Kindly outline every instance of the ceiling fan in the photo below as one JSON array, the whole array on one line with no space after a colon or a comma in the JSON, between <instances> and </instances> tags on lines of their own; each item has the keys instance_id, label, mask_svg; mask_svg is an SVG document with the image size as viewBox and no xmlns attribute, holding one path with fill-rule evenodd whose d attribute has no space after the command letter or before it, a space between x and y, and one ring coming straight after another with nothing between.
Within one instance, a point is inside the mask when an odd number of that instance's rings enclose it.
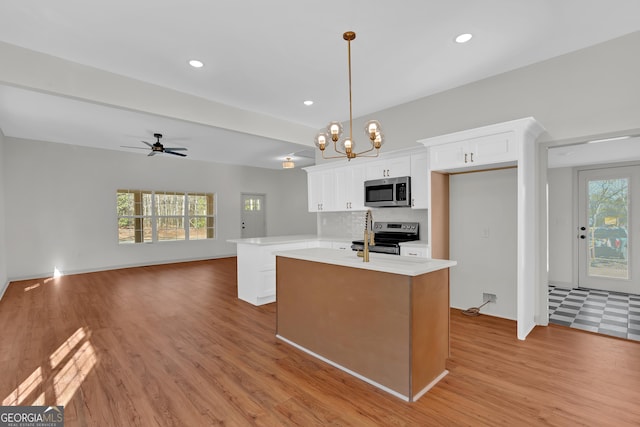
<instances>
[{"instance_id":1,"label":"ceiling fan","mask_svg":"<svg viewBox=\"0 0 640 427\"><path fill-rule=\"evenodd\" d=\"M171 154L179 156L186 157L186 154L180 153L176 151L186 151L188 148L176 147L165 147L160 143L160 139L164 136L159 133L154 133L154 137L158 140L152 144L146 141L141 141L152 149L148 156L153 156L158 153L164 153ZM144 149L148 149L143 147L121 146L127 148Z\"/></svg>"}]
</instances>

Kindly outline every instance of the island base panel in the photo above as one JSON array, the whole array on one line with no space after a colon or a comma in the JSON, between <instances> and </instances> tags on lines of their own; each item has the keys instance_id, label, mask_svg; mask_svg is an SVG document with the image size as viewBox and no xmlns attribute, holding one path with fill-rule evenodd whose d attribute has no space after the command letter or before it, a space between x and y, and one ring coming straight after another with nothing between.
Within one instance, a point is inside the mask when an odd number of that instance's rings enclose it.
<instances>
[{"instance_id":1,"label":"island base panel","mask_svg":"<svg viewBox=\"0 0 640 427\"><path fill-rule=\"evenodd\" d=\"M353 268L277 256L277 335L317 355L399 394L410 400L445 373L445 361L448 356L448 269L440 270L415 277ZM445 307L433 308L436 303ZM414 322L429 322L423 325ZM432 292L435 298L428 297Z\"/></svg>"}]
</instances>

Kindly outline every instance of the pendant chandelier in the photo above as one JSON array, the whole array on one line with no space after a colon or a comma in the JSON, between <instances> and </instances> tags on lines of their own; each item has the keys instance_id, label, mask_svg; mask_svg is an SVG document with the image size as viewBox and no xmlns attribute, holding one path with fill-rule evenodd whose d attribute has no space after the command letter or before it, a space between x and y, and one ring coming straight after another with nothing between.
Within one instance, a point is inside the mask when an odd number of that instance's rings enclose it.
<instances>
[{"instance_id":1,"label":"pendant chandelier","mask_svg":"<svg viewBox=\"0 0 640 427\"><path fill-rule=\"evenodd\" d=\"M343 39L347 41L348 45L348 65L349 87L349 133L348 137L340 141L343 132L343 128L340 122L334 121L330 123L326 128L321 130L315 137L315 144L321 152L324 159L341 158L346 157L349 161L356 157L377 157L384 140L379 121L371 120L366 123L364 131L369 140L370 147L360 152L355 152L355 142L352 135L353 121L352 115L351 62L351 51L350 47L351 41L355 39L356 35L354 31L348 31L343 34ZM340 155L325 157L325 150L329 141L333 142L334 151ZM375 154L371 153L375 149Z\"/></svg>"}]
</instances>

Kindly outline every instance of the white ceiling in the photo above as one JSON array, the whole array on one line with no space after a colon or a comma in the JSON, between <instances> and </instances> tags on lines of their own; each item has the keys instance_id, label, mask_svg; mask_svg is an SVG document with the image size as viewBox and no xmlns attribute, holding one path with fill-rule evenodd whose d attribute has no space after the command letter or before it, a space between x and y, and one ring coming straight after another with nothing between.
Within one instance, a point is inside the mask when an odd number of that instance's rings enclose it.
<instances>
[{"instance_id":1,"label":"white ceiling","mask_svg":"<svg viewBox=\"0 0 640 427\"><path fill-rule=\"evenodd\" d=\"M0 81L0 128L9 136L115 149L152 139L153 132L165 133L167 145L188 147L189 159L277 168L285 155L308 149L316 130L331 120L348 120L347 45L341 33L353 29L358 35L352 46L354 117L358 117L640 30L640 2L636 0L406 0L395 2L382 0L320 1L278 0L206 1L202 0L162 1L152 0L89 2L85 0L3 0L0 4L0 41L238 108L308 126L310 139L296 144L109 106L9 86ZM468 44L458 45L452 40L463 31L475 34ZM206 67L196 70L186 65L193 57L202 60ZM307 98L316 102L310 108L301 104ZM310 158L300 157L298 164L314 162Z\"/></svg>"}]
</instances>

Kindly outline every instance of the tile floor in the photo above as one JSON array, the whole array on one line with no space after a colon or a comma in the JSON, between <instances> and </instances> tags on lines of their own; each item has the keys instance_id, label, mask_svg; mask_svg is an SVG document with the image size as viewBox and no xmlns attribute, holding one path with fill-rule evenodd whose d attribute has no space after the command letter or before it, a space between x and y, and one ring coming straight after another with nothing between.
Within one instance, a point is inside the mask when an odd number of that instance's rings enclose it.
<instances>
[{"instance_id":1,"label":"tile floor","mask_svg":"<svg viewBox=\"0 0 640 427\"><path fill-rule=\"evenodd\" d=\"M566 289L549 286L549 321L552 323L623 338L640 341L640 295L634 295L578 288L574 289Z\"/></svg>"}]
</instances>

